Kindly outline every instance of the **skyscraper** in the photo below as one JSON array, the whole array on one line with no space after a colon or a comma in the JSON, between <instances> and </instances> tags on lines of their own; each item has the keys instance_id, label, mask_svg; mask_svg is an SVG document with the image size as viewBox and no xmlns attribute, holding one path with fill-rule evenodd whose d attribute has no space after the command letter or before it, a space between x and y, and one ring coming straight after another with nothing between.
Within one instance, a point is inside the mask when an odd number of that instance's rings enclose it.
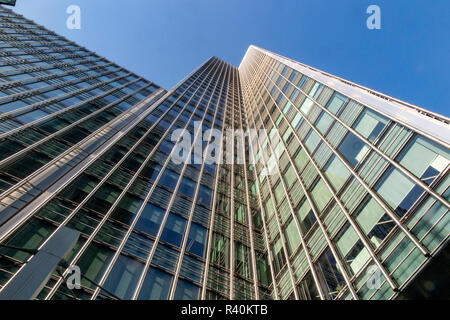
<instances>
[{"instance_id":1,"label":"skyscraper","mask_svg":"<svg viewBox=\"0 0 450 320\"><path fill-rule=\"evenodd\" d=\"M68 267L58 266L38 294L39 299L395 299L420 280L420 272L429 268L446 247L449 235L449 119L251 45L238 69L214 56L168 91L124 69L0 6L0 289L8 288L35 254L19 249L40 250L63 226L78 231L80 235L75 246L64 259L68 264L78 266L83 276L80 289L69 289L65 282L69 272ZM173 161L185 136L177 136L176 132L185 132L192 138L183 162ZM248 132L254 129L268 133L254 140ZM204 154L213 154L220 161L205 161ZM214 150L213 139L221 147Z\"/></svg>"}]
</instances>

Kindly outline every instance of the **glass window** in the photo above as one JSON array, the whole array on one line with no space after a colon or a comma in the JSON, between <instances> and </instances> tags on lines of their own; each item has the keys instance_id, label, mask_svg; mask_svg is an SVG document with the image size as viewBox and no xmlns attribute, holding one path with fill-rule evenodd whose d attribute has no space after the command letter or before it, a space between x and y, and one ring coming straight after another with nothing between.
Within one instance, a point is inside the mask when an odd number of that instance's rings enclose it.
<instances>
[{"instance_id":1,"label":"glass window","mask_svg":"<svg viewBox=\"0 0 450 320\"><path fill-rule=\"evenodd\" d=\"M142 271L145 265L130 257L120 254L104 285L105 289L111 292L119 298L121 299L128 300L132 298Z\"/></svg>"},{"instance_id":2,"label":"glass window","mask_svg":"<svg viewBox=\"0 0 450 320\"><path fill-rule=\"evenodd\" d=\"M49 115L49 114L41 110L34 110L36 111L29 112L20 116L19 116L15 119L22 121L26 123L31 122Z\"/></svg>"},{"instance_id":3,"label":"glass window","mask_svg":"<svg viewBox=\"0 0 450 320\"><path fill-rule=\"evenodd\" d=\"M202 281L203 269L203 262L193 257L188 255L184 255L183 258L181 266L180 275L181 276L196 282L200 282Z\"/></svg>"},{"instance_id":4,"label":"glass window","mask_svg":"<svg viewBox=\"0 0 450 320\"><path fill-rule=\"evenodd\" d=\"M173 143L166 140L163 140L159 147L159 150L168 154L170 154L174 146L174 144Z\"/></svg>"},{"instance_id":5,"label":"glass window","mask_svg":"<svg viewBox=\"0 0 450 320\"><path fill-rule=\"evenodd\" d=\"M206 237L207 233L206 228L203 227L195 223L191 223L190 230L186 247L186 251L199 256L202 257L204 256L205 247L206 243Z\"/></svg>"},{"instance_id":6,"label":"glass window","mask_svg":"<svg viewBox=\"0 0 450 320\"><path fill-rule=\"evenodd\" d=\"M301 223L302 231L306 234L310 229L316 220L312 210L306 198L304 198L302 203L298 206L297 211L296 209L298 219Z\"/></svg>"},{"instance_id":7,"label":"glass window","mask_svg":"<svg viewBox=\"0 0 450 320\"><path fill-rule=\"evenodd\" d=\"M362 230L368 237L376 249L381 243L393 227L394 225L393 221L389 217L381 207L372 197L368 196L361 204L353 215L356 216L356 220L358 224Z\"/></svg>"},{"instance_id":8,"label":"glass window","mask_svg":"<svg viewBox=\"0 0 450 320\"><path fill-rule=\"evenodd\" d=\"M0 111L5 113L11 111L19 109L26 106L28 104L21 100L17 100L1 105L0 107Z\"/></svg>"},{"instance_id":9,"label":"glass window","mask_svg":"<svg viewBox=\"0 0 450 320\"><path fill-rule=\"evenodd\" d=\"M291 128L289 127L288 127L282 137L283 140L287 145L290 141L291 137L293 137L293 132ZM279 149L283 150L284 147L283 147L280 142L279 147Z\"/></svg>"},{"instance_id":10,"label":"glass window","mask_svg":"<svg viewBox=\"0 0 450 320\"><path fill-rule=\"evenodd\" d=\"M104 272L108 266L114 254L114 251L105 246L95 243L91 243L91 244L86 251L79 260L77 264L80 268L81 272L90 279L98 283L103 275ZM95 289L94 285L87 281L82 277L81 281L82 285L86 286L90 288Z\"/></svg>"},{"instance_id":11,"label":"glass window","mask_svg":"<svg viewBox=\"0 0 450 320\"><path fill-rule=\"evenodd\" d=\"M264 207L265 209L265 215L266 219L269 219L275 213L275 209L274 208L272 199L269 197L265 203Z\"/></svg>"},{"instance_id":12,"label":"glass window","mask_svg":"<svg viewBox=\"0 0 450 320\"><path fill-rule=\"evenodd\" d=\"M378 193L385 201L400 217L404 215L419 197L423 193L423 189L417 185L398 170L391 166L376 185L375 189Z\"/></svg>"},{"instance_id":13,"label":"glass window","mask_svg":"<svg viewBox=\"0 0 450 320\"><path fill-rule=\"evenodd\" d=\"M127 193L120 201L118 205L114 210L111 216L112 218L125 224L130 225L133 219L143 203L142 199L134 195Z\"/></svg>"},{"instance_id":14,"label":"glass window","mask_svg":"<svg viewBox=\"0 0 450 320\"><path fill-rule=\"evenodd\" d=\"M282 244L281 238L279 236L278 238L273 244L272 249L273 265L275 270L275 274L278 274L285 264L286 261Z\"/></svg>"},{"instance_id":15,"label":"glass window","mask_svg":"<svg viewBox=\"0 0 450 320\"><path fill-rule=\"evenodd\" d=\"M310 153L312 153L315 149L321 140L319 136L316 132L311 129L309 134L305 141L305 144Z\"/></svg>"},{"instance_id":16,"label":"glass window","mask_svg":"<svg viewBox=\"0 0 450 320\"><path fill-rule=\"evenodd\" d=\"M295 157L294 162L299 172L303 169L304 165L308 162L308 157L306 153L302 148Z\"/></svg>"},{"instance_id":17,"label":"glass window","mask_svg":"<svg viewBox=\"0 0 450 320\"><path fill-rule=\"evenodd\" d=\"M302 122L301 119L302 121L302 115L299 111L295 116L291 122L292 126L295 130L297 130Z\"/></svg>"},{"instance_id":18,"label":"glass window","mask_svg":"<svg viewBox=\"0 0 450 320\"><path fill-rule=\"evenodd\" d=\"M355 166L361 161L366 154L369 149L370 148L351 132L349 131L341 143L338 149L340 152L346 159L349 163Z\"/></svg>"},{"instance_id":19,"label":"glass window","mask_svg":"<svg viewBox=\"0 0 450 320\"><path fill-rule=\"evenodd\" d=\"M299 299L302 300L321 300L320 295L315 284L315 282L310 271L308 271L304 278L301 281L297 287L297 290L299 295Z\"/></svg>"},{"instance_id":20,"label":"glass window","mask_svg":"<svg viewBox=\"0 0 450 320\"><path fill-rule=\"evenodd\" d=\"M286 102L286 103L283 109L283 112L286 116L291 109L292 107L292 104L289 102Z\"/></svg>"},{"instance_id":21,"label":"glass window","mask_svg":"<svg viewBox=\"0 0 450 320\"><path fill-rule=\"evenodd\" d=\"M398 160L400 164L416 176L429 185L433 181L436 176L446 169L450 162L450 151L443 147L421 136L416 136L409 144L407 148L399 155Z\"/></svg>"},{"instance_id":22,"label":"glass window","mask_svg":"<svg viewBox=\"0 0 450 320\"><path fill-rule=\"evenodd\" d=\"M147 272L145 279L138 297L138 300L166 300L168 297L170 287L172 280L173 276L156 268L150 267Z\"/></svg>"},{"instance_id":23,"label":"glass window","mask_svg":"<svg viewBox=\"0 0 450 320\"><path fill-rule=\"evenodd\" d=\"M296 99L300 93L301 92L297 89L294 89L294 90L291 95L290 98L291 101L295 102Z\"/></svg>"},{"instance_id":24,"label":"glass window","mask_svg":"<svg viewBox=\"0 0 450 320\"><path fill-rule=\"evenodd\" d=\"M326 134L334 120L329 114L323 111L322 112L318 119L316 123L316 128L324 135Z\"/></svg>"},{"instance_id":25,"label":"glass window","mask_svg":"<svg viewBox=\"0 0 450 320\"><path fill-rule=\"evenodd\" d=\"M269 265L269 263L267 259L267 255L263 254L258 251L256 251L256 263L257 273L258 279L260 283L266 286L269 286L271 282L271 275Z\"/></svg>"},{"instance_id":26,"label":"glass window","mask_svg":"<svg viewBox=\"0 0 450 320\"><path fill-rule=\"evenodd\" d=\"M212 196L212 190L206 187L207 186L200 185L197 198L197 203L199 203L207 207L210 207Z\"/></svg>"},{"instance_id":27,"label":"glass window","mask_svg":"<svg viewBox=\"0 0 450 320\"><path fill-rule=\"evenodd\" d=\"M51 224L45 220L41 220L36 218L31 218L29 221L13 234L11 238L7 240L5 244L18 247L32 249L38 249L42 244L52 233L56 228ZM22 251L3 248L0 248L0 253L4 254L17 260L26 261L30 256L30 254ZM6 269L3 265L2 267ZM4 284L2 280L2 285Z\"/></svg>"},{"instance_id":28,"label":"glass window","mask_svg":"<svg viewBox=\"0 0 450 320\"><path fill-rule=\"evenodd\" d=\"M156 236L161 224L165 211L161 208L154 205L150 203L147 203L143 210L140 217L135 226L135 230L143 232L153 236Z\"/></svg>"},{"instance_id":29,"label":"glass window","mask_svg":"<svg viewBox=\"0 0 450 320\"><path fill-rule=\"evenodd\" d=\"M316 183L311 192L311 196L319 212L321 212L332 198L332 195L328 188L322 179L318 179L320 180Z\"/></svg>"},{"instance_id":30,"label":"glass window","mask_svg":"<svg viewBox=\"0 0 450 320\"><path fill-rule=\"evenodd\" d=\"M297 179L293 167L289 166L289 167L285 173L284 176L287 187L288 188L290 188L296 180Z\"/></svg>"},{"instance_id":31,"label":"glass window","mask_svg":"<svg viewBox=\"0 0 450 320\"><path fill-rule=\"evenodd\" d=\"M297 84L298 89L299 88L303 88L302 87L306 82L308 79L308 77L304 75L302 75L302 76L299 80Z\"/></svg>"},{"instance_id":32,"label":"glass window","mask_svg":"<svg viewBox=\"0 0 450 320\"><path fill-rule=\"evenodd\" d=\"M289 253L292 254L299 246L301 242L300 235L297 229L294 219L291 219L285 230L285 236L287 241Z\"/></svg>"},{"instance_id":33,"label":"glass window","mask_svg":"<svg viewBox=\"0 0 450 320\"><path fill-rule=\"evenodd\" d=\"M162 175L158 183L160 185L170 190L174 190L175 187L178 180L179 175L173 171L168 169L166 169Z\"/></svg>"},{"instance_id":34,"label":"glass window","mask_svg":"<svg viewBox=\"0 0 450 320\"><path fill-rule=\"evenodd\" d=\"M22 145L15 141L13 141L6 139L2 139L0 142L0 159L4 159L17 152L26 147Z\"/></svg>"},{"instance_id":35,"label":"glass window","mask_svg":"<svg viewBox=\"0 0 450 320\"><path fill-rule=\"evenodd\" d=\"M175 214L170 213L165 225L163 232L161 236L161 240L171 244L179 247L181 244L186 224L186 219L183 218Z\"/></svg>"},{"instance_id":36,"label":"glass window","mask_svg":"<svg viewBox=\"0 0 450 320\"><path fill-rule=\"evenodd\" d=\"M373 142L378 136L388 122L387 118L386 118L375 112L369 109L365 108L354 125L352 127L360 134L371 142Z\"/></svg>"},{"instance_id":37,"label":"glass window","mask_svg":"<svg viewBox=\"0 0 450 320\"><path fill-rule=\"evenodd\" d=\"M100 187L93 197L92 197L85 206L100 213L106 213L115 201L120 194L121 193L120 189L112 185L106 184Z\"/></svg>"},{"instance_id":38,"label":"glass window","mask_svg":"<svg viewBox=\"0 0 450 320\"><path fill-rule=\"evenodd\" d=\"M141 173L142 176L147 178L151 181L155 181L162 167L154 162L152 161L150 161L144 168Z\"/></svg>"},{"instance_id":39,"label":"glass window","mask_svg":"<svg viewBox=\"0 0 450 320\"><path fill-rule=\"evenodd\" d=\"M345 286L345 281L336 263L336 261L329 248L327 248L322 255L321 255L316 263L318 275L321 280L321 282L325 284L330 299L334 299Z\"/></svg>"},{"instance_id":40,"label":"glass window","mask_svg":"<svg viewBox=\"0 0 450 320\"><path fill-rule=\"evenodd\" d=\"M337 92L335 92L333 96L330 100L326 107L329 111L336 115L339 111L347 99L347 97Z\"/></svg>"},{"instance_id":41,"label":"glass window","mask_svg":"<svg viewBox=\"0 0 450 320\"><path fill-rule=\"evenodd\" d=\"M357 273L361 269L365 263L370 257L368 250L364 247L356 232L352 226L347 222L342 228L336 236L335 240L337 249L344 258L353 273Z\"/></svg>"},{"instance_id":42,"label":"glass window","mask_svg":"<svg viewBox=\"0 0 450 320\"><path fill-rule=\"evenodd\" d=\"M335 191L339 191L349 176L351 172L346 168L342 162L337 156L333 155L328 161L324 168L325 174L327 176L329 183L334 187Z\"/></svg>"},{"instance_id":43,"label":"glass window","mask_svg":"<svg viewBox=\"0 0 450 320\"><path fill-rule=\"evenodd\" d=\"M196 184L192 179L185 177L183 177L179 187L178 192L189 198L192 198L194 195Z\"/></svg>"},{"instance_id":44,"label":"glass window","mask_svg":"<svg viewBox=\"0 0 450 320\"><path fill-rule=\"evenodd\" d=\"M65 199L65 200L69 200L74 202L79 203L86 198L89 193L93 190L99 181L98 179L84 173L70 185L61 193L61 197Z\"/></svg>"},{"instance_id":45,"label":"glass window","mask_svg":"<svg viewBox=\"0 0 450 320\"><path fill-rule=\"evenodd\" d=\"M229 268L229 264L230 260L229 255L229 239L222 235L217 233L213 233L211 250L211 262L217 264L226 268Z\"/></svg>"},{"instance_id":46,"label":"glass window","mask_svg":"<svg viewBox=\"0 0 450 320\"><path fill-rule=\"evenodd\" d=\"M293 70L290 76L289 77L289 81L293 82L292 81L294 80L298 73L296 70Z\"/></svg>"},{"instance_id":47,"label":"glass window","mask_svg":"<svg viewBox=\"0 0 450 320\"><path fill-rule=\"evenodd\" d=\"M301 108L300 106L300 111L306 116L311 109L314 104L314 103L311 99L307 98L306 98L302 104Z\"/></svg>"},{"instance_id":48,"label":"glass window","mask_svg":"<svg viewBox=\"0 0 450 320\"><path fill-rule=\"evenodd\" d=\"M281 182L279 182L277 186L274 189L274 193L275 199L278 204L281 203L284 198L284 190L283 186Z\"/></svg>"},{"instance_id":49,"label":"glass window","mask_svg":"<svg viewBox=\"0 0 450 320\"><path fill-rule=\"evenodd\" d=\"M290 84L288 81L284 86L282 90L284 93L288 93L287 92L290 86Z\"/></svg>"},{"instance_id":50,"label":"glass window","mask_svg":"<svg viewBox=\"0 0 450 320\"><path fill-rule=\"evenodd\" d=\"M45 121L45 122L36 126L36 128L37 128L44 131L49 133L53 133L69 125L69 122L59 118L53 118L53 119Z\"/></svg>"},{"instance_id":51,"label":"glass window","mask_svg":"<svg viewBox=\"0 0 450 320\"><path fill-rule=\"evenodd\" d=\"M309 94L309 96L313 97L315 100L318 97L322 90L323 86L323 85L317 82L316 82L312 88Z\"/></svg>"},{"instance_id":52,"label":"glass window","mask_svg":"<svg viewBox=\"0 0 450 320\"><path fill-rule=\"evenodd\" d=\"M235 202L235 221L242 223L246 223L247 212L246 207L245 205L238 202Z\"/></svg>"},{"instance_id":53,"label":"glass window","mask_svg":"<svg viewBox=\"0 0 450 320\"><path fill-rule=\"evenodd\" d=\"M175 300L197 300L199 295L199 287L195 285L190 282L180 279L179 279L177 283L177 286L174 297Z\"/></svg>"},{"instance_id":54,"label":"glass window","mask_svg":"<svg viewBox=\"0 0 450 320\"><path fill-rule=\"evenodd\" d=\"M250 248L246 246L239 242L235 242L235 251L234 249L235 257L234 255L235 261L235 272L247 278L252 278L251 257Z\"/></svg>"}]
</instances>

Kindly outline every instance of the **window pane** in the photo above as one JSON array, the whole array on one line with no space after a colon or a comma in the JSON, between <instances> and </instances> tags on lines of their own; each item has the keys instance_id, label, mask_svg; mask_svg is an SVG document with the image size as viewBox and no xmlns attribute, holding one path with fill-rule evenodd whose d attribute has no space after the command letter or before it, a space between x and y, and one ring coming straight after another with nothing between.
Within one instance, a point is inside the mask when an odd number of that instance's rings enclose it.
<instances>
[{"instance_id":1,"label":"window pane","mask_svg":"<svg viewBox=\"0 0 450 320\"><path fill-rule=\"evenodd\" d=\"M339 110L347 99L347 97L346 97L341 94L337 92L335 92L332 98L329 102L326 108L331 112L336 115L337 114Z\"/></svg>"},{"instance_id":2,"label":"window pane","mask_svg":"<svg viewBox=\"0 0 450 320\"><path fill-rule=\"evenodd\" d=\"M312 210L306 198L304 198L304 200L302 204L297 208L297 216L299 220L301 222L302 232L307 233L313 224L316 220Z\"/></svg>"},{"instance_id":3,"label":"window pane","mask_svg":"<svg viewBox=\"0 0 450 320\"><path fill-rule=\"evenodd\" d=\"M356 215L356 220L364 233L366 234L371 241L375 247L378 247L390 231L394 225L392 221L385 213L385 212L377 202L369 196L359 207L353 215Z\"/></svg>"},{"instance_id":4,"label":"window pane","mask_svg":"<svg viewBox=\"0 0 450 320\"><path fill-rule=\"evenodd\" d=\"M348 132L346 136L343 140L338 149L343 156L345 157L348 162L354 166L356 166L362 159L365 155L369 149L369 147L353 134Z\"/></svg>"},{"instance_id":5,"label":"window pane","mask_svg":"<svg viewBox=\"0 0 450 320\"><path fill-rule=\"evenodd\" d=\"M322 112L316 123L316 128L324 135L328 130L333 122L334 119L327 113L323 111Z\"/></svg>"},{"instance_id":6,"label":"window pane","mask_svg":"<svg viewBox=\"0 0 450 320\"><path fill-rule=\"evenodd\" d=\"M166 300L168 297L171 281L172 283L172 277L171 275L156 268L150 267L148 271L137 300Z\"/></svg>"},{"instance_id":7,"label":"window pane","mask_svg":"<svg viewBox=\"0 0 450 320\"><path fill-rule=\"evenodd\" d=\"M306 98L302 104L302 106L300 108L301 112L305 115L309 114L308 113L311 109L314 104L314 102L308 98Z\"/></svg>"},{"instance_id":8,"label":"window pane","mask_svg":"<svg viewBox=\"0 0 450 320\"><path fill-rule=\"evenodd\" d=\"M295 224L295 222L292 218L290 222L288 225L285 230L285 236L287 240L289 252L291 254L297 249L301 242L300 235Z\"/></svg>"},{"instance_id":9,"label":"window pane","mask_svg":"<svg viewBox=\"0 0 450 320\"><path fill-rule=\"evenodd\" d=\"M191 223L190 230L187 243L186 248L187 251L196 255L203 257L204 255L206 240L206 236L207 232L205 228L195 223Z\"/></svg>"},{"instance_id":10,"label":"window pane","mask_svg":"<svg viewBox=\"0 0 450 320\"><path fill-rule=\"evenodd\" d=\"M202 185L200 185L200 186L197 198L197 202L207 207L210 207L212 196L212 190Z\"/></svg>"},{"instance_id":11,"label":"window pane","mask_svg":"<svg viewBox=\"0 0 450 320\"><path fill-rule=\"evenodd\" d=\"M136 222L135 230L143 232L153 236L156 236L165 212L164 210L152 204L147 203L137 223Z\"/></svg>"},{"instance_id":12,"label":"window pane","mask_svg":"<svg viewBox=\"0 0 450 320\"><path fill-rule=\"evenodd\" d=\"M111 260L115 252L105 246L94 243L92 243L80 259L77 264L80 268L81 272L90 279L98 283ZM90 288L95 289L94 285L87 281L82 277L81 281L82 285L84 285Z\"/></svg>"},{"instance_id":13,"label":"window pane","mask_svg":"<svg viewBox=\"0 0 450 320\"><path fill-rule=\"evenodd\" d=\"M399 157L399 163L411 172L417 177L422 179L425 183L430 184L435 176L442 172L450 164L450 152L446 149L425 138L417 135L411 142L407 148Z\"/></svg>"},{"instance_id":14,"label":"window pane","mask_svg":"<svg viewBox=\"0 0 450 320\"><path fill-rule=\"evenodd\" d=\"M386 118L373 111L369 109L365 109L361 114L359 118L353 126L354 129L364 137L368 139L368 140L372 142L376 139L387 123L388 121Z\"/></svg>"},{"instance_id":15,"label":"window pane","mask_svg":"<svg viewBox=\"0 0 450 320\"><path fill-rule=\"evenodd\" d=\"M275 274L276 274L281 270L284 265L286 261L282 245L281 237L277 237L279 238L273 243L272 251L273 265L275 270Z\"/></svg>"},{"instance_id":16,"label":"window pane","mask_svg":"<svg viewBox=\"0 0 450 320\"><path fill-rule=\"evenodd\" d=\"M198 299L199 291L199 287L187 281L180 279L178 281L176 290L174 298L176 300L196 300Z\"/></svg>"},{"instance_id":17,"label":"window pane","mask_svg":"<svg viewBox=\"0 0 450 320\"><path fill-rule=\"evenodd\" d=\"M423 189L418 186L398 170L391 166L380 180L375 187L378 193L385 201L399 216L403 216L422 193Z\"/></svg>"},{"instance_id":18,"label":"window pane","mask_svg":"<svg viewBox=\"0 0 450 320\"><path fill-rule=\"evenodd\" d=\"M311 196L319 212L323 210L332 197L331 193L321 178L316 184L312 190L311 192Z\"/></svg>"},{"instance_id":19,"label":"window pane","mask_svg":"<svg viewBox=\"0 0 450 320\"><path fill-rule=\"evenodd\" d=\"M122 255L120 255L113 268L105 283L104 287L111 292L117 296L118 298L127 300L131 299L144 266L143 264L132 258Z\"/></svg>"},{"instance_id":20,"label":"window pane","mask_svg":"<svg viewBox=\"0 0 450 320\"><path fill-rule=\"evenodd\" d=\"M170 190L172 190L175 188L179 175L173 171L166 169L162 175L160 179L158 184Z\"/></svg>"},{"instance_id":21,"label":"window pane","mask_svg":"<svg viewBox=\"0 0 450 320\"><path fill-rule=\"evenodd\" d=\"M310 153L312 153L315 149L321 140L319 136L316 132L311 129L309 134L305 141L305 144Z\"/></svg>"},{"instance_id":22,"label":"window pane","mask_svg":"<svg viewBox=\"0 0 450 320\"><path fill-rule=\"evenodd\" d=\"M301 172L301 170L307 162L308 161L308 157L304 149L301 149L298 153L294 160L294 162L299 172Z\"/></svg>"},{"instance_id":23,"label":"window pane","mask_svg":"<svg viewBox=\"0 0 450 320\"><path fill-rule=\"evenodd\" d=\"M321 300L320 295L315 284L315 282L312 276L310 271L308 271L308 272L305 276L301 281L297 287L297 290L299 294L299 299L302 300Z\"/></svg>"},{"instance_id":24,"label":"window pane","mask_svg":"<svg viewBox=\"0 0 450 320\"><path fill-rule=\"evenodd\" d=\"M369 253L362 243L353 227L347 222L345 227L344 225L341 230L336 237L336 246L341 255L345 258L344 259L350 267L350 269L353 273L357 273L364 264L370 257Z\"/></svg>"},{"instance_id":25,"label":"window pane","mask_svg":"<svg viewBox=\"0 0 450 320\"><path fill-rule=\"evenodd\" d=\"M186 219L185 219L174 214L170 213L170 214L166 222L164 230L161 236L161 240L171 244L178 247L181 245L183 234L185 227L186 223Z\"/></svg>"},{"instance_id":26,"label":"window pane","mask_svg":"<svg viewBox=\"0 0 450 320\"><path fill-rule=\"evenodd\" d=\"M184 176L180 184L178 191L179 192L189 198L192 198L194 194L195 190L195 186L196 186L194 181Z\"/></svg>"},{"instance_id":27,"label":"window pane","mask_svg":"<svg viewBox=\"0 0 450 320\"><path fill-rule=\"evenodd\" d=\"M326 286L325 290L327 290L330 299L334 299L344 287L345 283L344 279L329 248L327 248L317 261L316 264L318 274L322 281Z\"/></svg>"},{"instance_id":28,"label":"window pane","mask_svg":"<svg viewBox=\"0 0 450 320\"><path fill-rule=\"evenodd\" d=\"M121 200L118 205L114 210L111 216L112 218L125 224L130 225L136 214L140 208L142 204L143 200L140 198L131 194L127 193Z\"/></svg>"},{"instance_id":29,"label":"window pane","mask_svg":"<svg viewBox=\"0 0 450 320\"><path fill-rule=\"evenodd\" d=\"M349 176L350 172L344 165L340 159L333 155L328 162L324 168L325 172L329 182L337 192L341 188Z\"/></svg>"}]
</instances>

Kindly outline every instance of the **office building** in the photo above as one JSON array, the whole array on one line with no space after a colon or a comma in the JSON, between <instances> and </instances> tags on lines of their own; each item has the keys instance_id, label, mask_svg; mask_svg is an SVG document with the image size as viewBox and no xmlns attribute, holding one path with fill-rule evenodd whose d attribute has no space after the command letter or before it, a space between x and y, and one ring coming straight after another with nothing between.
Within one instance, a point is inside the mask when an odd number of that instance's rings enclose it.
<instances>
[{"instance_id":1,"label":"office building","mask_svg":"<svg viewBox=\"0 0 450 320\"><path fill-rule=\"evenodd\" d=\"M404 102L254 46L250 46L240 66L236 67L214 56L168 91L5 8L0 9L0 289L8 288L34 255L19 248L40 250L63 226L78 231L80 235L75 246L64 259L82 270L81 289L69 289L65 280L71 273L59 265L37 295L36 299L300 299L385 299L408 298L408 291L431 281L422 297L434 297L442 287L442 279L435 273L425 280L419 280L445 254L450 230L449 199L450 126L448 118ZM186 130L192 138L186 162L173 161L180 139L172 139L179 129ZM247 133L253 129L268 132L267 136L253 140L244 134L229 138L228 131ZM221 147L213 152L211 131L222 133ZM224 161L213 162L194 159L212 152Z\"/></svg>"}]
</instances>

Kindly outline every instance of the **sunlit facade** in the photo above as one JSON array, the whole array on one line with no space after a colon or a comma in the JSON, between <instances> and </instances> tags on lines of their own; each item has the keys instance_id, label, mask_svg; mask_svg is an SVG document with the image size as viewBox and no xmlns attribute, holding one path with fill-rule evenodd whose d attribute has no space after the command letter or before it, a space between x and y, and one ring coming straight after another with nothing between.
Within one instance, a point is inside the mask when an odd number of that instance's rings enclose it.
<instances>
[{"instance_id":1,"label":"sunlit facade","mask_svg":"<svg viewBox=\"0 0 450 320\"><path fill-rule=\"evenodd\" d=\"M65 282L68 270L58 267L37 297L41 299L132 299L147 300L170 299L394 299L403 293L446 247L450 231L449 198L450 126L449 119L251 45L238 68L216 57L211 58L168 91L0 6L0 244L37 250L64 225L81 233L77 244L65 259L95 283L81 279L81 289L68 289ZM220 155L231 148L244 162L197 163L190 161L179 165L171 160L176 150L173 132L184 128L193 137L203 137L210 128L224 133L228 130L264 129L277 135L258 142L258 148L249 148L249 140L242 136L243 150L224 138ZM33 256L22 251L0 246L0 289L6 287ZM260 159L262 150L270 154L268 161L249 162L250 158ZM204 141L202 147L206 151L213 147ZM272 175L262 174L270 166Z\"/></svg>"},{"instance_id":2,"label":"sunlit facade","mask_svg":"<svg viewBox=\"0 0 450 320\"><path fill-rule=\"evenodd\" d=\"M269 262L274 280L272 295L282 299L391 299L404 289L419 270L438 252L445 247L449 234L449 144L450 140L449 119L397 100L256 47L250 47L239 69L248 126L271 128L276 127L281 138L280 144L269 146L278 159L278 173L265 179L258 178L262 166L256 166L256 190L254 194L262 209L264 234L269 245Z\"/></svg>"}]
</instances>

